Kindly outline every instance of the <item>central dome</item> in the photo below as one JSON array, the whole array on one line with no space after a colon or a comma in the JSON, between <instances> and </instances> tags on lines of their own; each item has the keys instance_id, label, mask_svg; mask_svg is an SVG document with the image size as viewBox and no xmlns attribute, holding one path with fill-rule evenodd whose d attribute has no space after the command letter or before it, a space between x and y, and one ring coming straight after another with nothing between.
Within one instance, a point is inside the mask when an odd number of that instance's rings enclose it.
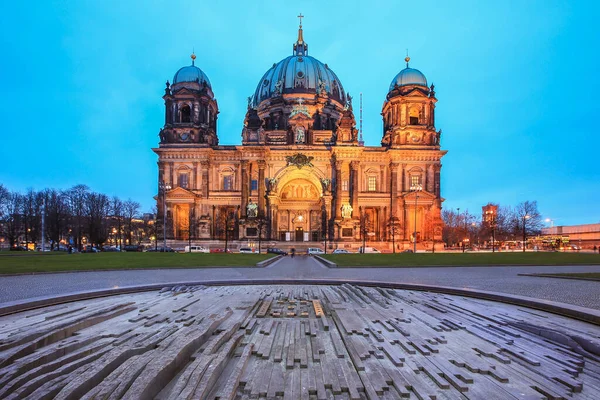
<instances>
[{"instance_id":1,"label":"central dome","mask_svg":"<svg viewBox=\"0 0 600 400\"><path fill-rule=\"evenodd\" d=\"M256 108L262 101L285 94L302 93L318 94L325 91L329 97L345 105L346 99L346 94L338 77L328 66L317 59L308 55L308 46L303 40L302 29L300 25L298 40L294 45L294 54L276 63L264 74L259 83L252 98L252 107Z\"/></svg>"}]
</instances>

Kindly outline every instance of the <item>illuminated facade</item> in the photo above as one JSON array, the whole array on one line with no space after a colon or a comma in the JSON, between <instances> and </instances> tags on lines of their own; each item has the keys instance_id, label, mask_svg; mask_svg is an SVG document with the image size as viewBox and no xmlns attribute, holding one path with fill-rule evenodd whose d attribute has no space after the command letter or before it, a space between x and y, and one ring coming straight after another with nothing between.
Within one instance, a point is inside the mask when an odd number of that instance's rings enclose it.
<instances>
[{"instance_id":1,"label":"illuminated facade","mask_svg":"<svg viewBox=\"0 0 600 400\"><path fill-rule=\"evenodd\" d=\"M391 249L392 238L401 248L410 247L416 230L418 247L425 248L442 239L440 175L441 159L446 152L440 149L440 132L435 129L435 92L421 72L407 66L394 77L383 105L383 133L380 147L363 146L356 128L352 98L344 89L340 80L328 65L309 55L301 24L293 53L271 67L260 80L254 93L248 100L241 145L223 146L218 144L217 127L218 106L208 77L196 66L192 54L192 65L181 68L165 89L165 124L160 133L160 146L152 150L158 155L159 180L166 188L156 196L160 222L163 218L166 198L168 239L202 241L229 238L243 241L256 239L260 231L265 239L289 242L321 241L325 236L338 245L351 248L359 246L364 235L369 244Z\"/></svg>"}]
</instances>

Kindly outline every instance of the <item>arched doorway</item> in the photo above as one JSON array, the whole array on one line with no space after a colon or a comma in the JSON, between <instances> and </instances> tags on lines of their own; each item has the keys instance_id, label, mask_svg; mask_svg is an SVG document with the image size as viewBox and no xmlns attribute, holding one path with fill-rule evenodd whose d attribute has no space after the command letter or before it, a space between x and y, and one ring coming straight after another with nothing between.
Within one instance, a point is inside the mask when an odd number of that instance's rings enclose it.
<instances>
[{"instance_id":1,"label":"arched doorway","mask_svg":"<svg viewBox=\"0 0 600 400\"><path fill-rule=\"evenodd\" d=\"M298 178L288 180L279 187L277 199L278 237L281 241L296 241L300 242L313 240L320 237L321 225L321 192L314 182L304 177L296 177Z\"/></svg>"}]
</instances>

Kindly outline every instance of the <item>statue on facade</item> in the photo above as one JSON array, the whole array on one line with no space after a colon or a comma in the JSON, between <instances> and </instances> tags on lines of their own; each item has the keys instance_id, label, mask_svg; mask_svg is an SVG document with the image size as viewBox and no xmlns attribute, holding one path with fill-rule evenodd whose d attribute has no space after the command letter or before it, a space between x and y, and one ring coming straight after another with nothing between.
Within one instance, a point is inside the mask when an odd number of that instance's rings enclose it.
<instances>
[{"instance_id":1,"label":"statue on facade","mask_svg":"<svg viewBox=\"0 0 600 400\"><path fill-rule=\"evenodd\" d=\"M253 218L257 217L258 211L258 205L250 200L248 204L247 203L246 211L247 217L252 218Z\"/></svg>"},{"instance_id":2,"label":"statue on facade","mask_svg":"<svg viewBox=\"0 0 600 400\"><path fill-rule=\"evenodd\" d=\"M305 143L305 131L303 127L298 127L296 130L296 143L301 144Z\"/></svg>"},{"instance_id":3,"label":"statue on facade","mask_svg":"<svg viewBox=\"0 0 600 400\"><path fill-rule=\"evenodd\" d=\"M319 93L324 94L326 93L326 86L324 81L320 79L318 83Z\"/></svg>"},{"instance_id":4,"label":"statue on facade","mask_svg":"<svg viewBox=\"0 0 600 400\"><path fill-rule=\"evenodd\" d=\"M342 208L341 212L342 218L347 219L352 217L352 213L353 209L351 205L349 204L344 204L343 206L342 204Z\"/></svg>"},{"instance_id":5,"label":"statue on facade","mask_svg":"<svg viewBox=\"0 0 600 400\"><path fill-rule=\"evenodd\" d=\"M276 95L280 95L282 92L282 80L278 80L275 86L274 94Z\"/></svg>"}]
</instances>

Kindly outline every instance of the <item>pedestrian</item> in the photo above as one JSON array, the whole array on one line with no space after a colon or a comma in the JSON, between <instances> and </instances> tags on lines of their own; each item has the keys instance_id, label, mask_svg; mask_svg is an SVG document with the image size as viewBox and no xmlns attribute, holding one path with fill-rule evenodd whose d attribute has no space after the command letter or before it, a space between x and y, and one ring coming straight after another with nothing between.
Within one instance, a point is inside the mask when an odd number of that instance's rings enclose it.
<instances>
[{"instance_id":1,"label":"pedestrian","mask_svg":"<svg viewBox=\"0 0 600 400\"><path fill-rule=\"evenodd\" d=\"M292 248L291 251L291 258L294 258L295 256L295 248Z\"/></svg>"},{"instance_id":2,"label":"pedestrian","mask_svg":"<svg viewBox=\"0 0 600 400\"><path fill-rule=\"evenodd\" d=\"M597 249L597 247L595 244L593 248L594 253L596 253Z\"/></svg>"},{"instance_id":3,"label":"pedestrian","mask_svg":"<svg viewBox=\"0 0 600 400\"><path fill-rule=\"evenodd\" d=\"M70 244L68 247L68 254L72 254L73 250L73 248Z\"/></svg>"}]
</instances>

